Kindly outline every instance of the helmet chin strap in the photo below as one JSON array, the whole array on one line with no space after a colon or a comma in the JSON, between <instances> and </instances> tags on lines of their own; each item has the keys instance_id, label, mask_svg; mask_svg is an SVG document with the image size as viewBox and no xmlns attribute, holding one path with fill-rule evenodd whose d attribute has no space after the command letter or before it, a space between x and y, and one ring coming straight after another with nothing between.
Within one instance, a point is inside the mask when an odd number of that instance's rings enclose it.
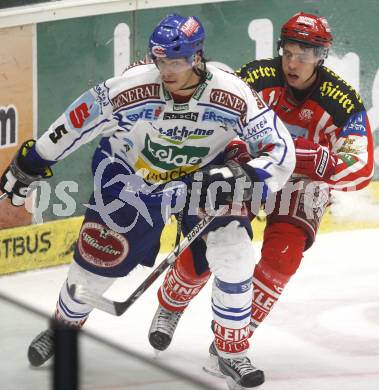
<instances>
[{"instance_id":1,"label":"helmet chin strap","mask_svg":"<svg viewBox=\"0 0 379 390\"><path fill-rule=\"evenodd\" d=\"M179 89L182 90L190 90L196 88L206 80L206 76L207 72L206 71L206 66L204 61L203 63L204 65L202 70L197 67L193 67L192 69L195 74L200 77L199 81L195 84Z\"/></svg>"},{"instance_id":2,"label":"helmet chin strap","mask_svg":"<svg viewBox=\"0 0 379 390\"><path fill-rule=\"evenodd\" d=\"M314 68L313 72L312 73L309 78L305 80L305 82L309 81L315 74L317 74L319 66L322 64L318 63Z\"/></svg>"},{"instance_id":3,"label":"helmet chin strap","mask_svg":"<svg viewBox=\"0 0 379 390\"><path fill-rule=\"evenodd\" d=\"M198 83L193 85L190 85L190 86L183 88L178 89L181 91L194 89L195 88L201 84L201 82Z\"/></svg>"},{"instance_id":4,"label":"helmet chin strap","mask_svg":"<svg viewBox=\"0 0 379 390\"><path fill-rule=\"evenodd\" d=\"M308 78L304 81L307 82L316 74L317 74L319 67L323 64L324 60L320 60L316 63L318 64L314 67L314 69L312 73L309 77L310 78Z\"/></svg>"}]
</instances>

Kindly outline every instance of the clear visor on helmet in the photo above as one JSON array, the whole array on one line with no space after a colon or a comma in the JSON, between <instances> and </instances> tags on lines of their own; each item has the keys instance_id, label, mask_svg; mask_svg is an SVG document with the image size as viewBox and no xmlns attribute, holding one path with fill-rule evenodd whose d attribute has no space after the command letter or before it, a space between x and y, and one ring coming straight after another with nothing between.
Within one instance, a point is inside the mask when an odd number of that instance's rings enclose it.
<instances>
[{"instance_id":1,"label":"clear visor on helmet","mask_svg":"<svg viewBox=\"0 0 379 390\"><path fill-rule=\"evenodd\" d=\"M298 45L292 45L288 47L290 45L281 45L278 52L280 56L288 62L293 61L297 61L301 63L312 63L317 64L320 60L324 60L327 56L327 49L320 47L305 47Z\"/></svg>"},{"instance_id":2,"label":"clear visor on helmet","mask_svg":"<svg viewBox=\"0 0 379 390\"><path fill-rule=\"evenodd\" d=\"M182 57L174 59L165 57L159 57L155 58L155 63L160 72L179 73L185 72L186 71L192 68L193 64L193 60L192 56L190 57Z\"/></svg>"}]
</instances>

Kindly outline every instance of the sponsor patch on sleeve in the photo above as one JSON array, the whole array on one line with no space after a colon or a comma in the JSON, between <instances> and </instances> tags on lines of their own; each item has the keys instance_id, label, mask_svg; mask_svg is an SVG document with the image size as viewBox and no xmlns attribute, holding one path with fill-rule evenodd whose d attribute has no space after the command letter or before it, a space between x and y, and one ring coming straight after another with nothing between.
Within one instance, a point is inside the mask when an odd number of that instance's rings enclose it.
<instances>
[{"instance_id":1,"label":"sponsor patch on sleeve","mask_svg":"<svg viewBox=\"0 0 379 390\"><path fill-rule=\"evenodd\" d=\"M261 115L256 118L252 120L248 123L247 129L245 130L244 139L253 142L259 142L272 134L273 130L273 125L270 119L265 115Z\"/></svg>"},{"instance_id":2,"label":"sponsor patch on sleeve","mask_svg":"<svg viewBox=\"0 0 379 390\"><path fill-rule=\"evenodd\" d=\"M69 123L73 129L80 131L84 124L90 123L94 119L99 116L101 112L100 107L98 103L89 90L68 107L65 114Z\"/></svg>"},{"instance_id":3,"label":"sponsor patch on sleeve","mask_svg":"<svg viewBox=\"0 0 379 390\"><path fill-rule=\"evenodd\" d=\"M362 112L354 114L350 117L348 122L347 123L343 128L340 134L340 136L346 137L350 135L354 135L365 136L367 135L366 122L367 122L366 117L366 112Z\"/></svg>"},{"instance_id":4,"label":"sponsor patch on sleeve","mask_svg":"<svg viewBox=\"0 0 379 390\"><path fill-rule=\"evenodd\" d=\"M342 153L338 155L346 164L347 166L351 166L357 162L358 160L359 159L355 156L350 154Z\"/></svg>"}]
</instances>

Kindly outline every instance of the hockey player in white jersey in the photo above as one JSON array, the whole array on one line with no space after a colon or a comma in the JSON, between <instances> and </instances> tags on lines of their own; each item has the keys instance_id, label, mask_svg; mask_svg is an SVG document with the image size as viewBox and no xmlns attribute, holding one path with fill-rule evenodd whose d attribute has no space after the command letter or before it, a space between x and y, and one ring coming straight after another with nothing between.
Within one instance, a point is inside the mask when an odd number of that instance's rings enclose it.
<instances>
[{"instance_id":1,"label":"hockey player in white jersey","mask_svg":"<svg viewBox=\"0 0 379 390\"><path fill-rule=\"evenodd\" d=\"M190 188L200 183L192 174L202 171L201 202L205 205L209 187L226 183L217 194L217 205L231 203L238 180L243 180L242 200L249 200L255 183L265 197L266 190L279 191L293 172L295 157L293 143L287 130L276 116L246 84L235 76L207 64L203 57L204 29L196 17L185 17L176 14L168 16L157 25L150 38L149 50L152 61L131 67L123 76L110 79L93 87L75 100L38 140L25 142L0 179L0 189L16 207L22 205L33 181L51 176L53 165L98 136L103 136L93 157L94 190L85 215L67 278L61 289L54 318L75 327L82 327L93 307L73 299L69 292L69 285L82 284L102 295L117 278L125 276L139 264L152 267L159 250L160 238L166 219L162 203L177 211L178 192L172 190L172 183ZM212 305L215 322L215 341L212 345L219 357L221 370L233 381L244 387L253 387L264 382L263 372L254 368L246 356L252 295L252 277L255 261L251 240L252 234L249 219L243 215L235 216L230 215L216 218L206 230L204 238L194 241L178 260L191 262L200 284L209 278L209 268L215 275L212 297ZM53 355L52 331L48 329L37 336L28 349L28 359L33 366L40 366ZM252 160L241 166L225 161L225 148L235 136L246 141ZM183 233L187 234L198 221L197 208L187 208L183 216ZM157 315L160 321L166 314L172 320L181 316L160 308ZM174 275L173 280L185 283L185 276Z\"/></svg>"}]
</instances>

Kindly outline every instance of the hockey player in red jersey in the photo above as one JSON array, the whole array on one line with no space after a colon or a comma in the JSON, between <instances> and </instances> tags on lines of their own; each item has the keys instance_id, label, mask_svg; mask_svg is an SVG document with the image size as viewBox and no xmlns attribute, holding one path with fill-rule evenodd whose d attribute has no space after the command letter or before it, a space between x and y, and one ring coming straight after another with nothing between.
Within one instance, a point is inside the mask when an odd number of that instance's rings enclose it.
<instances>
[{"instance_id":1,"label":"hockey player in red jersey","mask_svg":"<svg viewBox=\"0 0 379 390\"><path fill-rule=\"evenodd\" d=\"M277 204L275 209L268 217L264 237L261 259L254 271L254 296L250 329L253 333L266 317L280 296L283 290L300 265L303 254L313 243L330 196L330 190L359 190L368 185L373 175L373 141L368 116L360 95L344 80L323 64L332 43L331 31L325 18L301 12L293 16L282 26L278 49L280 55L275 59L253 61L241 67L237 73L252 89L256 90L263 99L278 115L286 125L294 139L296 151L296 165L293 177L289 184L296 182L298 177L304 178L303 189L308 185L322 183L310 198L305 190L293 191L288 215L280 215ZM308 203L308 208L313 209L313 219L303 213Z\"/></svg>"},{"instance_id":2,"label":"hockey player in red jersey","mask_svg":"<svg viewBox=\"0 0 379 390\"><path fill-rule=\"evenodd\" d=\"M260 260L255 268L253 276L254 292L250 324L250 338L265 319L280 297L285 287L300 265L304 252L313 244L322 217L329 202L330 190L358 190L367 186L373 174L373 142L367 113L360 96L348 83L323 64L332 43L332 34L325 18L301 12L290 18L282 27L277 58L252 61L242 66L236 74L245 81L277 114L286 125L293 137L296 150L296 168L287 186L277 195L273 210L268 214ZM170 310L182 313L192 299L198 292L209 276L207 271L198 276L188 255L181 257L169 272L158 293L160 305ZM170 327L165 326L165 319L154 318L150 338L164 340L164 348L169 345L177 323ZM249 157L243 142L237 141L228 146L230 157L246 161ZM210 351L211 359L215 360L215 366L206 365L205 369L219 371L216 351L212 345ZM213 328L216 340L220 333L219 326L213 321ZM187 287L188 294L178 294L179 286ZM262 135L258 130L252 137L258 139ZM221 345L224 350L230 349L230 345ZM287 201L288 207L281 207ZM157 348L157 343L151 343Z\"/></svg>"}]
</instances>

